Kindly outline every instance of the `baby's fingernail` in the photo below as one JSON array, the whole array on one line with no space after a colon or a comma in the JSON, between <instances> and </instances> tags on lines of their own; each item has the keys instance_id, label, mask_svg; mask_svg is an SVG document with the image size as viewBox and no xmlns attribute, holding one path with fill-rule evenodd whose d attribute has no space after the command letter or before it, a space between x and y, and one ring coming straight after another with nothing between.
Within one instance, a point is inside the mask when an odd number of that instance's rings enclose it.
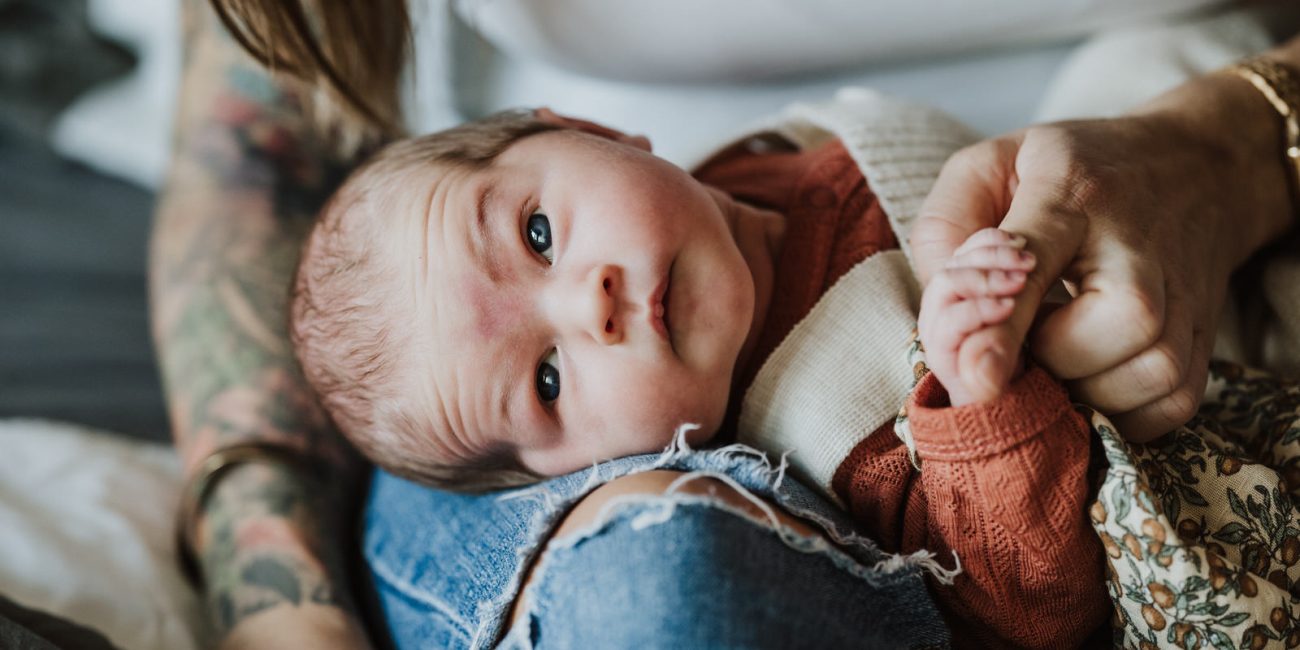
<instances>
[{"instance_id":1,"label":"baby's fingernail","mask_svg":"<svg viewBox=\"0 0 1300 650\"><path fill-rule=\"evenodd\" d=\"M1008 238L1009 245L1018 248L1022 248L1027 244L1027 240L1023 236L1012 233L1006 233Z\"/></svg>"},{"instance_id":2,"label":"baby's fingernail","mask_svg":"<svg viewBox=\"0 0 1300 650\"><path fill-rule=\"evenodd\" d=\"M1014 299L1009 297L1002 297L1004 298L999 298L997 304L1001 307L1005 308L1014 306Z\"/></svg>"}]
</instances>

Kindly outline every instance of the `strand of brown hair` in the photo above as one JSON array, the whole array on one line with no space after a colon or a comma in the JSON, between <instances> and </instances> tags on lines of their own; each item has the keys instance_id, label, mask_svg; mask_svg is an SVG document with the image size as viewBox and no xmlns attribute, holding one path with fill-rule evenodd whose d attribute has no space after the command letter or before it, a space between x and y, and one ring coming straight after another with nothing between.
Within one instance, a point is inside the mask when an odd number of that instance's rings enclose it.
<instances>
[{"instance_id":1,"label":"strand of brown hair","mask_svg":"<svg viewBox=\"0 0 1300 650\"><path fill-rule=\"evenodd\" d=\"M276 74L290 75L307 85L311 105L306 107L321 132L337 139L344 150L370 140L395 138L403 134L399 94L400 79L410 56L411 26L406 0L210 0L212 7L233 38L256 60Z\"/></svg>"}]
</instances>

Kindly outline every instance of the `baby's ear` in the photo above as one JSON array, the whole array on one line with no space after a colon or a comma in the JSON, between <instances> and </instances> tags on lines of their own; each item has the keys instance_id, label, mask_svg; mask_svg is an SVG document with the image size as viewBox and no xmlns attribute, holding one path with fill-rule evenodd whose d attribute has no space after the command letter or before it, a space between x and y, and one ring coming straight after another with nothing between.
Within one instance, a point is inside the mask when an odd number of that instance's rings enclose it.
<instances>
[{"instance_id":1,"label":"baby's ear","mask_svg":"<svg viewBox=\"0 0 1300 650\"><path fill-rule=\"evenodd\" d=\"M618 130L586 120L557 114L550 109L544 107L535 110L534 114L536 118L545 123L576 130L612 140L649 152L653 149L650 142L644 135L630 135Z\"/></svg>"}]
</instances>

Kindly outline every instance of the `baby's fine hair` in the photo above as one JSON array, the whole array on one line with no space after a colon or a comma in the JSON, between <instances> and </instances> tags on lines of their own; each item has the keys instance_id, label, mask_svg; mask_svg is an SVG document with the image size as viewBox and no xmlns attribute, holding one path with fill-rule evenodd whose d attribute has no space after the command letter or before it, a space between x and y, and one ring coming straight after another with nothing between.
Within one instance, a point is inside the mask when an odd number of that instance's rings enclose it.
<instances>
[{"instance_id":1,"label":"baby's fine hair","mask_svg":"<svg viewBox=\"0 0 1300 650\"><path fill-rule=\"evenodd\" d=\"M408 318L401 317L410 306L395 294L392 278L396 268L379 249L383 230L394 213L384 205L391 188L410 180L412 171L454 168L484 169L512 144L531 135L563 128L537 119L532 111L508 111L442 131L389 144L352 173L324 206L304 246L292 290L289 333L305 377L336 426L370 461L395 474L436 487L466 491L481 491L537 482L540 477L524 468L513 453L502 452L468 463L450 464L437 461L437 450L431 442L433 424L412 396L411 369L399 363L413 340Z\"/></svg>"}]
</instances>

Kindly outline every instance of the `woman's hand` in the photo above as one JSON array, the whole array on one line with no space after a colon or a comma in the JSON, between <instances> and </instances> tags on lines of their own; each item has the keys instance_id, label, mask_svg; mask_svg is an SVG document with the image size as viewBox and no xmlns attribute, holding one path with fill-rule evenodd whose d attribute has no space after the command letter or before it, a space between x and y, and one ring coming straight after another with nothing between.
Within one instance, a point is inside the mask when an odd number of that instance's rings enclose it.
<instances>
[{"instance_id":1,"label":"woman's hand","mask_svg":"<svg viewBox=\"0 0 1300 650\"><path fill-rule=\"evenodd\" d=\"M1287 229L1291 212L1284 168L1278 157L1282 137L1276 114L1249 84L1232 76L1215 75L1190 82L1129 115L1114 119L1048 124L983 142L959 152L946 164L909 236L922 282L927 284L972 233L991 226L1023 236L1038 262L1011 317L1004 324L977 332L963 342L958 358L963 381L981 401L996 396L1011 376L1018 347L1029 337L1035 359L1069 384L1075 398L1111 414L1123 435L1138 442L1151 439L1190 419L1200 403L1217 325L1231 272L1252 253ZM1064 279L1075 298L1050 312L1039 310L1042 299L1059 278ZM975 354L995 350L999 363L980 365Z\"/></svg>"}]
</instances>

